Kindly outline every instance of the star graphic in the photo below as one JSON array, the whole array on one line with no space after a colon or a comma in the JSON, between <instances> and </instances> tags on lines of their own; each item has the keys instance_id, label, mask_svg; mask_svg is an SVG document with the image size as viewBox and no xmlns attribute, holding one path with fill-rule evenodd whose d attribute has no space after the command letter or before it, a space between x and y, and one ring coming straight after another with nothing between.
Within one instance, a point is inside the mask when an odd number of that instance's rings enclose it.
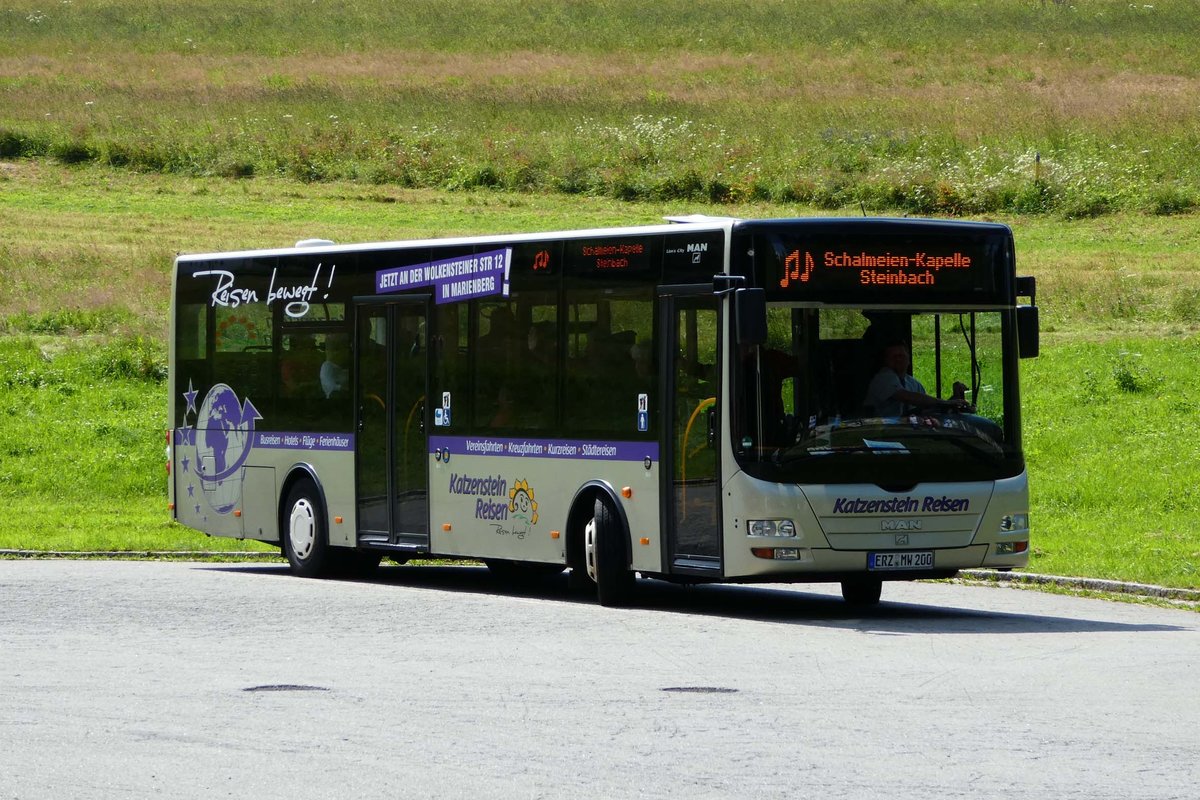
<instances>
[{"instance_id":1,"label":"star graphic","mask_svg":"<svg viewBox=\"0 0 1200 800\"><path fill-rule=\"evenodd\" d=\"M200 506L201 505L197 504L193 507L195 508L195 513L198 514L200 513Z\"/></svg>"},{"instance_id":2,"label":"star graphic","mask_svg":"<svg viewBox=\"0 0 1200 800\"><path fill-rule=\"evenodd\" d=\"M193 387L192 380L189 378L189 390L182 394L187 402L187 408L185 413L197 413L196 400L198 393Z\"/></svg>"},{"instance_id":3,"label":"star graphic","mask_svg":"<svg viewBox=\"0 0 1200 800\"><path fill-rule=\"evenodd\" d=\"M189 466L190 462L189 458L185 455L181 463L182 463L183 471L185 472L189 471Z\"/></svg>"},{"instance_id":4,"label":"star graphic","mask_svg":"<svg viewBox=\"0 0 1200 800\"><path fill-rule=\"evenodd\" d=\"M189 484L187 488L189 497L194 497L194 484Z\"/></svg>"},{"instance_id":5,"label":"star graphic","mask_svg":"<svg viewBox=\"0 0 1200 800\"><path fill-rule=\"evenodd\" d=\"M189 426L185 426L179 429L180 440L179 444L189 446L195 446L195 428Z\"/></svg>"}]
</instances>

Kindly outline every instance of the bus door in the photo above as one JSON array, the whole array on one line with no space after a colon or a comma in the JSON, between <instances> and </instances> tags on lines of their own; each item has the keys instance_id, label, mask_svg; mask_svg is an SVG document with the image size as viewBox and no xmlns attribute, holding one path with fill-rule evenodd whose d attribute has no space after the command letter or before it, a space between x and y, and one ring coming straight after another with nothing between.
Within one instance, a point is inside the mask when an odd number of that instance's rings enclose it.
<instances>
[{"instance_id":1,"label":"bus door","mask_svg":"<svg viewBox=\"0 0 1200 800\"><path fill-rule=\"evenodd\" d=\"M358 544L401 545L417 550L428 548L428 449L426 441L426 393L429 358L427 350L428 299L423 295L358 306L356 313L356 453Z\"/></svg>"},{"instance_id":2,"label":"bus door","mask_svg":"<svg viewBox=\"0 0 1200 800\"><path fill-rule=\"evenodd\" d=\"M681 574L721 575L722 563L718 448L720 381L718 302L711 283L700 286L664 287L660 294L661 340L665 343L660 377L664 387L663 434L661 463L663 524L670 572Z\"/></svg>"}]
</instances>

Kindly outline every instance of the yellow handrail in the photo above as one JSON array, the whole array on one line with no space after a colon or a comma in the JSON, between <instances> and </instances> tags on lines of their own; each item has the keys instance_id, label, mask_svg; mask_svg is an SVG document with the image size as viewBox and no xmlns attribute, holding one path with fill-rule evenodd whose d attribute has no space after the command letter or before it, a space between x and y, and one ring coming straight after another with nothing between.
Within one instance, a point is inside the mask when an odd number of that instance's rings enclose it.
<instances>
[{"instance_id":1,"label":"yellow handrail","mask_svg":"<svg viewBox=\"0 0 1200 800\"><path fill-rule=\"evenodd\" d=\"M404 445L403 452L401 456L403 466L401 476L403 485L407 485L407 457L410 430L413 419L418 410L423 404L425 400L425 395L421 395L412 406L406 420L404 432Z\"/></svg>"},{"instance_id":2,"label":"yellow handrail","mask_svg":"<svg viewBox=\"0 0 1200 800\"><path fill-rule=\"evenodd\" d=\"M717 398L712 397L701 401L691 415L685 427L684 435L680 445L681 455L682 514L680 522L686 517L687 506L686 501L687 486L686 473L686 464L689 457L688 444L692 427L696 419L703 411L714 406ZM696 448L690 455L696 455L704 446Z\"/></svg>"}]
</instances>

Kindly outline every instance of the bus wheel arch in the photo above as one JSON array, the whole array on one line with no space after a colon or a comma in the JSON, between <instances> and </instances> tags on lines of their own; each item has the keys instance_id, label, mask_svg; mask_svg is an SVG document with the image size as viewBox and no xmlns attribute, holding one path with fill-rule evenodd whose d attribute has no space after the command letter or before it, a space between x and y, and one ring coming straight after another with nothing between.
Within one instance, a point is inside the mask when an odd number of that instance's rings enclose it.
<instances>
[{"instance_id":1,"label":"bus wheel arch","mask_svg":"<svg viewBox=\"0 0 1200 800\"><path fill-rule=\"evenodd\" d=\"M632 570L628 521L612 487L602 482L594 482L583 487L576 495L568 521L568 563L571 567L575 585L585 584L595 586L600 604L607 606L627 605L631 601L635 588L635 574Z\"/></svg>"},{"instance_id":2,"label":"bus wheel arch","mask_svg":"<svg viewBox=\"0 0 1200 800\"><path fill-rule=\"evenodd\" d=\"M294 573L304 577L318 577L326 573L333 560L328 539L328 525L324 493L317 478L308 468L301 467L293 470L285 482L279 507L279 524L280 546Z\"/></svg>"}]
</instances>

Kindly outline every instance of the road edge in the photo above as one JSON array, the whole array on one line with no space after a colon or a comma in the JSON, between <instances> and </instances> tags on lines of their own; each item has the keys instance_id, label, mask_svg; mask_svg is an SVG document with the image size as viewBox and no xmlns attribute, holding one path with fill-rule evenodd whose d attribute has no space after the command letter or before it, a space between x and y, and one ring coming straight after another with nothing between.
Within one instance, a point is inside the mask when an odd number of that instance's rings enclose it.
<instances>
[{"instance_id":1,"label":"road edge","mask_svg":"<svg viewBox=\"0 0 1200 800\"><path fill-rule=\"evenodd\" d=\"M1058 576L1033 573L969 569L960 571L959 578L969 581L984 584L1031 586L1051 586L1069 589L1196 603L1200 603L1200 589L1192 589L1160 586L1149 584L1082 577ZM284 561L281 554L269 552L227 551L58 551L0 549L0 559L160 560L278 562Z\"/></svg>"}]
</instances>

